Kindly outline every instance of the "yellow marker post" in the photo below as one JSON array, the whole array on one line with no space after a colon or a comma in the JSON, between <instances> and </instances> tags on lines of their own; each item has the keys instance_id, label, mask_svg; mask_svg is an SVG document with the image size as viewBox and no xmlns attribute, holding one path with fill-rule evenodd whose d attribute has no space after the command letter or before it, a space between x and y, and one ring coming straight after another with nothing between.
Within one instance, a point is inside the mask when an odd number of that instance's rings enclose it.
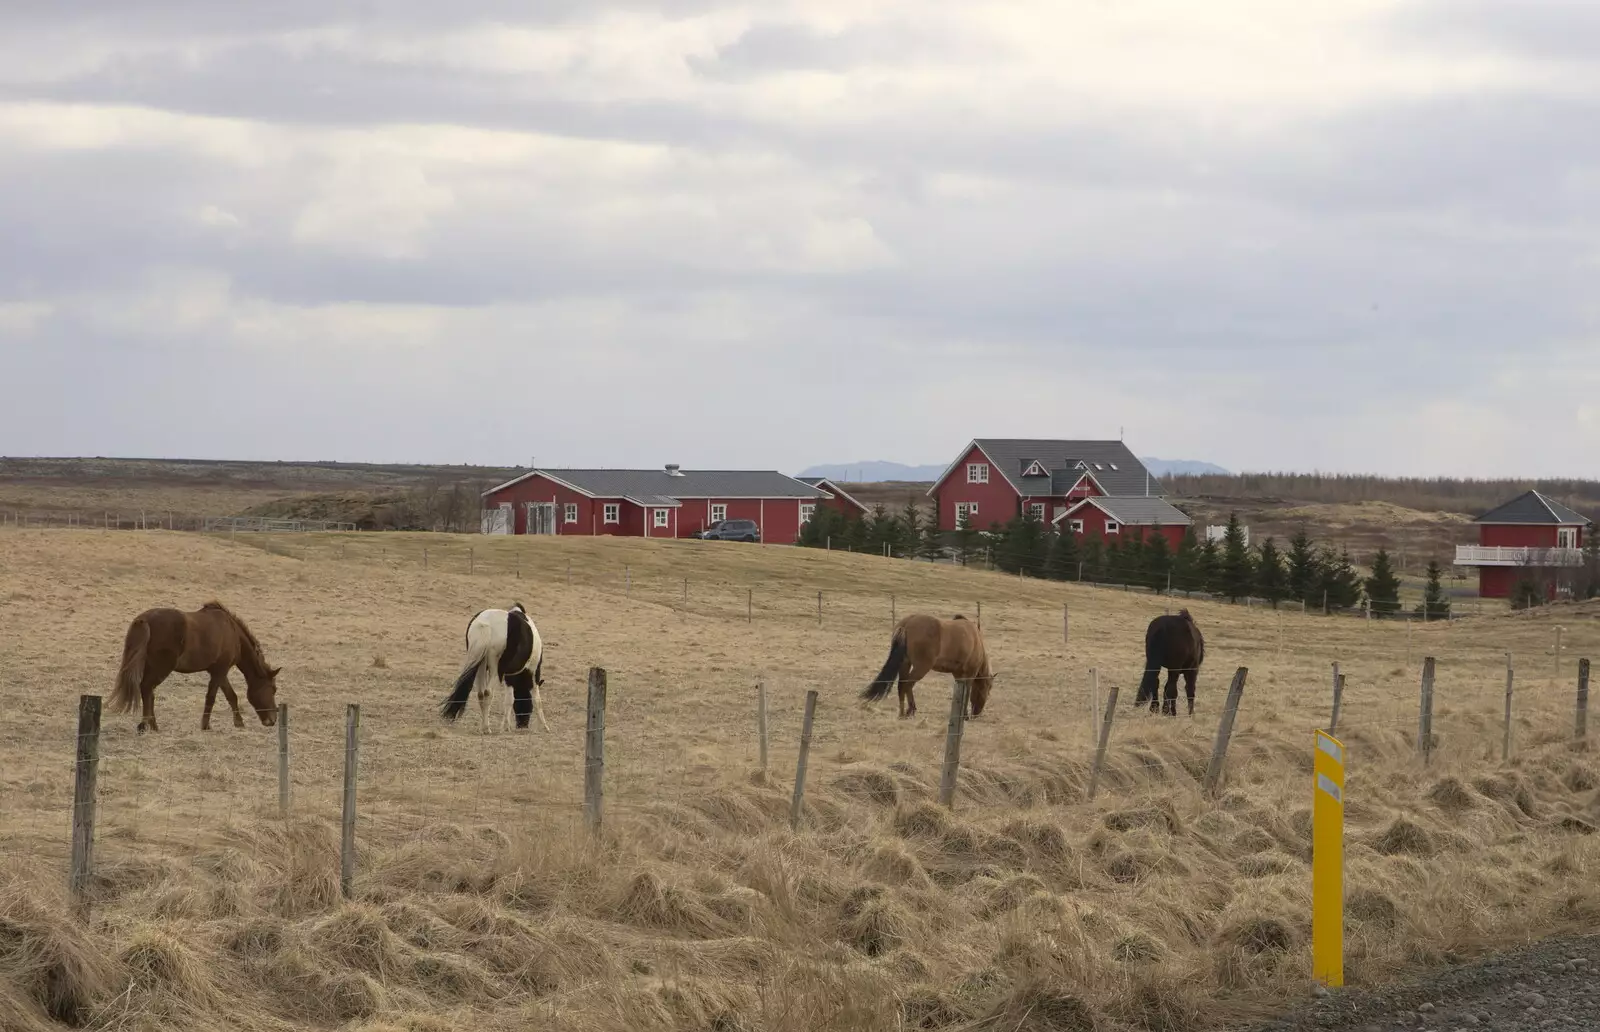
<instances>
[{"instance_id":1,"label":"yellow marker post","mask_svg":"<svg viewBox=\"0 0 1600 1032\"><path fill-rule=\"evenodd\" d=\"M1325 987L1336 988L1343 986L1344 861L1343 853L1344 817L1345 750L1343 744L1322 730L1316 730L1314 753L1312 966L1314 979Z\"/></svg>"}]
</instances>

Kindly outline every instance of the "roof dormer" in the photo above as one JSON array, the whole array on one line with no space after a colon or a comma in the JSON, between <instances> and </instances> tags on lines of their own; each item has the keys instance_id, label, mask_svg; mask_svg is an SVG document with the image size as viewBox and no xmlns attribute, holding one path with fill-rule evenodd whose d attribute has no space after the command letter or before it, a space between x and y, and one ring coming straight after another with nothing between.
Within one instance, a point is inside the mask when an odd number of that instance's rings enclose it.
<instances>
[{"instance_id":1,"label":"roof dormer","mask_svg":"<svg viewBox=\"0 0 1600 1032\"><path fill-rule=\"evenodd\" d=\"M1024 469L1022 473L1022 477L1046 477L1050 476L1050 472L1040 460L1034 459Z\"/></svg>"}]
</instances>

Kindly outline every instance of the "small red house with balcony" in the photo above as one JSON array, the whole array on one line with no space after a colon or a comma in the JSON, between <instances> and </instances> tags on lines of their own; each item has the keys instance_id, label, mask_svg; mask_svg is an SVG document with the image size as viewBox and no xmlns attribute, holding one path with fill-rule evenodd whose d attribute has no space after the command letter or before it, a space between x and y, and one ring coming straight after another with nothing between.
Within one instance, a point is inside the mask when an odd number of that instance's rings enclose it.
<instances>
[{"instance_id":1,"label":"small red house with balcony","mask_svg":"<svg viewBox=\"0 0 1600 1032\"><path fill-rule=\"evenodd\" d=\"M483 522L485 533L686 538L723 519L748 519L756 522L762 543L789 544L797 541L801 526L826 497L823 491L775 471L688 471L669 464L660 470L535 469L483 493Z\"/></svg>"},{"instance_id":2,"label":"small red house with balcony","mask_svg":"<svg viewBox=\"0 0 1600 1032\"><path fill-rule=\"evenodd\" d=\"M1480 540L1476 545L1457 545L1455 566L1479 569L1479 596L1485 598L1510 598L1518 581L1528 576L1543 585L1549 598L1557 597L1583 563L1582 547L1593 521L1533 489L1476 518Z\"/></svg>"},{"instance_id":3,"label":"small red house with balcony","mask_svg":"<svg viewBox=\"0 0 1600 1032\"><path fill-rule=\"evenodd\" d=\"M1161 484L1121 441L1086 441L1021 439L974 439L927 492L936 501L939 530L954 531L964 516L976 530L1007 522L1028 507L1044 523L1082 535L1116 536L1125 527L1138 527L1141 535L1158 528L1176 547L1193 521L1161 498Z\"/></svg>"},{"instance_id":4,"label":"small red house with balcony","mask_svg":"<svg viewBox=\"0 0 1600 1032\"><path fill-rule=\"evenodd\" d=\"M826 496L820 504L836 509L847 517L863 517L869 512L867 506L851 496L835 483L826 478L810 477L799 477L799 481L820 491Z\"/></svg>"}]
</instances>

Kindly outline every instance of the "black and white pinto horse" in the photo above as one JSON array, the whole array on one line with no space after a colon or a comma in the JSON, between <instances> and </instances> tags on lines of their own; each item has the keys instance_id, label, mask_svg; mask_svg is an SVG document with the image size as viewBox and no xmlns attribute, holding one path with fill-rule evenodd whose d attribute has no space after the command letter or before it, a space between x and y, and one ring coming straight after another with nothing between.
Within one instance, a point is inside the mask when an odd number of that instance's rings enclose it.
<instances>
[{"instance_id":1,"label":"black and white pinto horse","mask_svg":"<svg viewBox=\"0 0 1600 1032\"><path fill-rule=\"evenodd\" d=\"M475 689L479 703L483 734L488 730L488 704L491 676L510 689L501 704L501 730L509 729L514 710L518 729L526 729L530 722L530 712L536 712L543 730L550 730L542 709L542 638L520 602L508 609L487 609L476 614L469 623L466 635L467 658L451 694L441 705L442 716L453 721L463 713Z\"/></svg>"}]
</instances>

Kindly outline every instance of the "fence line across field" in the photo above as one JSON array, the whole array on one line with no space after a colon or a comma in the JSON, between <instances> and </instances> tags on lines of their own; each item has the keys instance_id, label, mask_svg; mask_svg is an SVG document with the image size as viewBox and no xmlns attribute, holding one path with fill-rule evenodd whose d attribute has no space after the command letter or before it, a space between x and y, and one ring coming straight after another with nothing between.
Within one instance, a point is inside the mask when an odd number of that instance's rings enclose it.
<instances>
[{"instance_id":1,"label":"fence line across field","mask_svg":"<svg viewBox=\"0 0 1600 1032\"><path fill-rule=\"evenodd\" d=\"M304 813L323 812L331 819L335 791L339 797L339 882L342 895L354 895L359 877L358 844L364 808L375 807L373 828L409 826L419 835L429 827L425 815L412 815L409 779L384 768L385 751L362 744L372 723L353 702L345 708L342 765L327 762L334 748L327 733L307 741L323 745L320 758L295 738L292 706L281 704L276 732L243 752L242 758L262 771L275 771L276 791L254 800L240 797L241 785L257 784L247 771L223 772L224 802L213 805L212 815L231 825L254 814L256 820L289 819ZM1141 754L1151 741L1137 736L1117 760L1115 779L1110 776L1120 689L1112 685L1098 717L1092 757L1086 770L1083 801L1093 802L1105 786L1125 780L1129 772L1146 769L1166 779L1193 777L1201 796L1215 798L1227 780L1230 748L1241 743L1277 745L1315 730L1336 731L1347 746L1375 733L1411 743L1418 767L1430 767L1443 739L1435 720L1436 657L1424 657L1413 721L1358 713L1353 720L1343 672L1335 670L1327 682L1329 718L1325 727L1288 726L1275 731L1236 730L1249 672L1244 665L1236 669L1213 731L1201 722L1158 718L1141 729L1209 746L1202 772L1184 773L1180 762ZM508 798L499 787L512 762L496 736L478 736L477 777L460 790L472 800L480 783L497 792L477 806L494 808L497 821L512 823L551 808L578 816L591 835L603 835L607 812L649 812L668 799L658 777L633 778L629 733L607 741L607 673L600 667L590 669L581 773L565 798ZM105 826L98 819L107 788L99 695L80 697L70 827L68 885L79 910L91 904L97 862L96 839ZM789 810L790 827L799 832L805 827L807 774L817 742L872 735L870 730L819 717L819 694L815 688L806 691ZM966 683L955 682L941 761L937 761L939 806L959 807L966 768L973 760L961 750L966 730ZM187 836L196 843L206 830L206 795L217 790L202 766L191 792L167 778L169 825L141 836L155 842ZM750 729L759 749L760 784L772 786L769 689L764 681L751 685ZM1580 658L1566 739L1579 749L1585 748L1590 662ZM136 743L125 755L112 753L116 773L138 776L140 758L150 749L165 750L169 759L187 754L175 745L161 745L153 734L121 738ZM1508 759L1512 725L1511 693L1508 689L1505 728L1480 728L1487 757L1493 757L1490 737ZM178 796L193 797L194 818L184 815ZM622 748L622 765L608 763L608 749ZM322 780L322 791L306 791L313 778ZM972 771L981 773L989 761L981 758ZM923 758L930 768L937 762L931 753ZM649 785L641 800L636 786ZM387 752L407 747L390 742Z\"/></svg>"}]
</instances>

